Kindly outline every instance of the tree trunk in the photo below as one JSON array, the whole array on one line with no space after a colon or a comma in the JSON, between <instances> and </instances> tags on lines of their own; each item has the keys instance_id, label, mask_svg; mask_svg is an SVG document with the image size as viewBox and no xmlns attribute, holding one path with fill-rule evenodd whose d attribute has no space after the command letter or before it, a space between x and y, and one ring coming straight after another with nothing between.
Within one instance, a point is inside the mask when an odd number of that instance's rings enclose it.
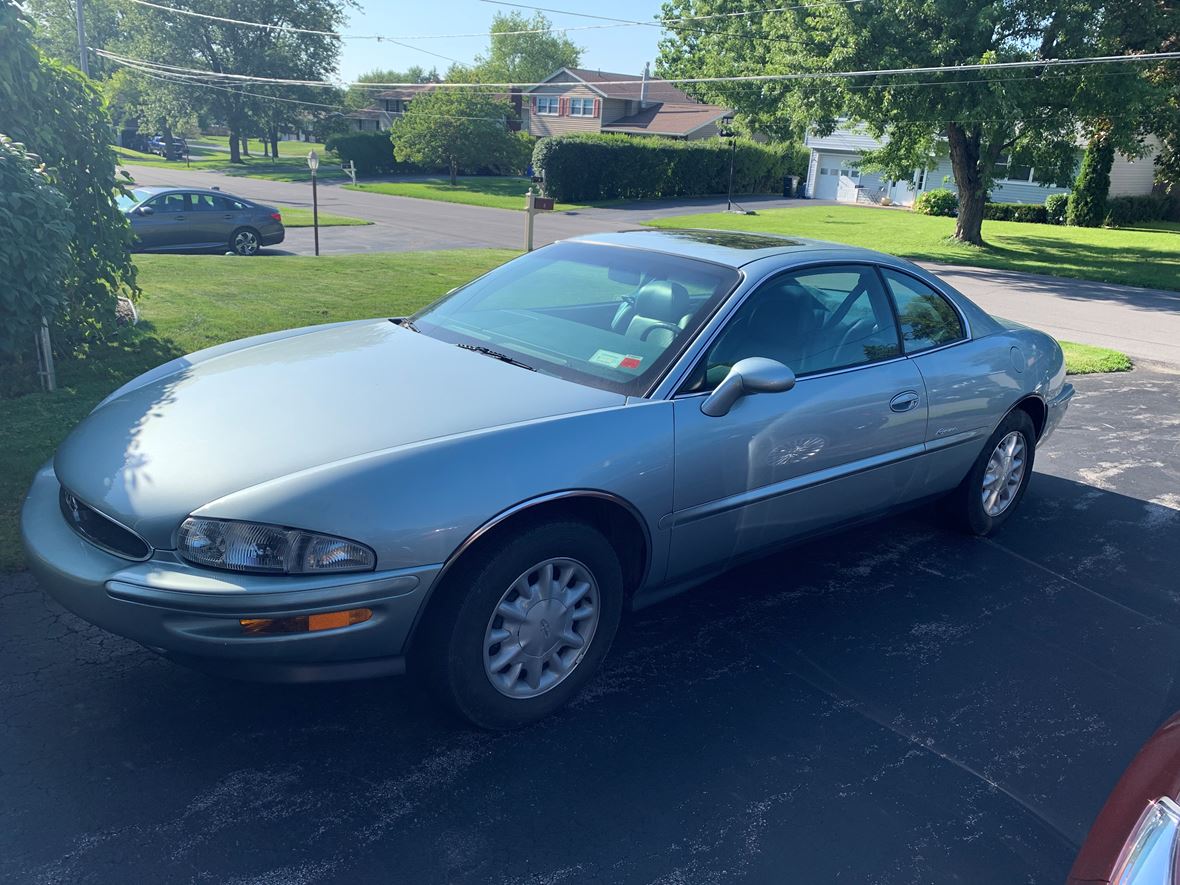
<instances>
[{"instance_id":1,"label":"tree trunk","mask_svg":"<svg viewBox=\"0 0 1180 885\"><path fill-rule=\"evenodd\" d=\"M243 136L241 138L241 154L246 157L250 156L249 146L249 142L247 137Z\"/></svg>"},{"instance_id":2,"label":"tree trunk","mask_svg":"<svg viewBox=\"0 0 1180 885\"><path fill-rule=\"evenodd\" d=\"M958 192L959 209L953 239L978 246L985 245L981 232L984 208L987 196L984 177L980 168L980 134L977 128L969 134L958 123L950 123L947 128L953 174Z\"/></svg>"},{"instance_id":3,"label":"tree trunk","mask_svg":"<svg viewBox=\"0 0 1180 885\"><path fill-rule=\"evenodd\" d=\"M271 150L272 161L277 161L279 154L279 136L276 128L272 128L270 132Z\"/></svg>"},{"instance_id":4,"label":"tree trunk","mask_svg":"<svg viewBox=\"0 0 1180 885\"><path fill-rule=\"evenodd\" d=\"M239 133L236 127L231 126L228 139L230 154L230 163L242 163L239 146L240 144L240 138Z\"/></svg>"},{"instance_id":5,"label":"tree trunk","mask_svg":"<svg viewBox=\"0 0 1180 885\"><path fill-rule=\"evenodd\" d=\"M456 160L453 157L450 161L450 182L451 186L457 186L457 173L458 165Z\"/></svg>"}]
</instances>

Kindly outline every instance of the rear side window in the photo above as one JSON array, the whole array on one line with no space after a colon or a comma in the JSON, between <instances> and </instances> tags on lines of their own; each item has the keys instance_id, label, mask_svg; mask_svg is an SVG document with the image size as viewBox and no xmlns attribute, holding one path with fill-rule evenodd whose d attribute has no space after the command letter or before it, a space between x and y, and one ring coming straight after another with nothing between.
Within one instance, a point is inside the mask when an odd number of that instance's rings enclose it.
<instances>
[{"instance_id":1,"label":"rear side window","mask_svg":"<svg viewBox=\"0 0 1180 885\"><path fill-rule=\"evenodd\" d=\"M906 353L910 354L962 340L966 337L962 322L955 308L939 292L913 277L885 268L880 268L895 303Z\"/></svg>"}]
</instances>

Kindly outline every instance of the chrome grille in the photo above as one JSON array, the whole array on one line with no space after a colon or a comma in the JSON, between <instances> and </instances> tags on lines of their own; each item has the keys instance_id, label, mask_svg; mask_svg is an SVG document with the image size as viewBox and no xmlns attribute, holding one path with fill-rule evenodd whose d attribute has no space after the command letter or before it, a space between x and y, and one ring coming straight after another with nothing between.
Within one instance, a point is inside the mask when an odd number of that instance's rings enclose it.
<instances>
[{"instance_id":1,"label":"chrome grille","mask_svg":"<svg viewBox=\"0 0 1180 885\"><path fill-rule=\"evenodd\" d=\"M91 543L110 553L133 560L146 560L151 552L150 546L139 536L79 499L63 487L59 498L62 513L66 520L77 533Z\"/></svg>"}]
</instances>

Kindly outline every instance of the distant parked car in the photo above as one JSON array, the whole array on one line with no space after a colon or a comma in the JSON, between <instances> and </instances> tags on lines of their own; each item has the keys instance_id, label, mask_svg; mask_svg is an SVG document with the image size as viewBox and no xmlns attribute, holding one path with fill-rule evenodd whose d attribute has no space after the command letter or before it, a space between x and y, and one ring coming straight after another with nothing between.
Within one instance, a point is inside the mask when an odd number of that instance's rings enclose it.
<instances>
[{"instance_id":1,"label":"distant parked car","mask_svg":"<svg viewBox=\"0 0 1180 885\"><path fill-rule=\"evenodd\" d=\"M167 137L160 134L147 141L147 152L158 155L167 160L178 160L183 158L188 154L187 143L183 137Z\"/></svg>"},{"instance_id":2,"label":"distant parked car","mask_svg":"<svg viewBox=\"0 0 1180 885\"><path fill-rule=\"evenodd\" d=\"M283 242L285 230L279 209L213 190L160 187L133 188L128 195L119 198L119 207L129 219L136 242L135 250L150 252L173 251L230 250L242 256L256 255L260 248Z\"/></svg>"},{"instance_id":3,"label":"distant parked car","mask_svg":"<svg viewBox=\"0 0 1180 885\"><path fill-rule=\"evenodd\" d=\"M1072 395L1059 345L1044 333L996 320L934 276L908 262L881 253L807 240L717 231L650 231L584 237L531 252L456 290L413 316L323 325L224 344L163 365L114 392L81 423L37 476L24 506L22 529L30 566L48 592L76 614L183 662L237 677L297 680L355 678L418 668L433 682L436 696L482 727L506 729L556 710L590 679L611 645L623 608L654 603L767 550L938 496L966 531L989 536L1015 513L1032 474L1035 448L1058 426Z\"/></svg>"},{"instance_id":4,"label":"distant parked car","mask_svg":"<svg viewBox=\"0 0 1180 885\"><path fill-rule=\"evenodd\" d=\"M1180 716L1179 712L1166 721L1141 749L1117 783L1092 827L1071 870L1067 885L1176 885L1180 880Z\"/></svg>"}]
</instances>

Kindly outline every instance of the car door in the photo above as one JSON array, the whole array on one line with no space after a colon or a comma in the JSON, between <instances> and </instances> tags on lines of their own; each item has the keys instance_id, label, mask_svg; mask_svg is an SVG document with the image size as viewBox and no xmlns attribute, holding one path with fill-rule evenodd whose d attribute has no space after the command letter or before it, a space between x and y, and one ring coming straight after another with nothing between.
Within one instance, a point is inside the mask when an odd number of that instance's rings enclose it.
<instances>
[{"instance_id":1,"label":"car door","mask_svg":"<svg viewBox=\"0 0 1180 885\"><path fill-rule=\"evenodd\" d=\"M921 374L902 354L894 313L873 265L821 265L777 275L752 292L713 340L674 401L675 433L675 468L669 579L683 578L724 565L738 557L806 533L883 510L907 498L925 439L927 407ZM743 396L723 417L704 415L700 405L738 359L754 356L774 358L794 370L798 379L792 390Z\"/></svg>"},{"instance_id":2,"label":"car door","mask_svg":"<svg viewBox=\"0 0 1180 885\"><path fill-rule=\"evenodd\" d=\"M231 201L221 195L201 193L194 193L189 195L192 214L191 225L194 242L198 242L203 246L227 246L234 224L234 216L231 206Z\"/></svg>"},{"instance_id":3,"label":"car door","mask_svg":"<svg viewBox=\"0 0 1180 885\"><path fill-rule=\"evenodd\" d=\"M169 192L156 197L146 202L142 208L148 208L148 213L133 212L131 217L132 229L139 241L138 246L143 249L155 250L175 248L185 244L189 235L185 227L187 219L187 200L185 194L178 192Z\"/></svg>"}]
</instances>

